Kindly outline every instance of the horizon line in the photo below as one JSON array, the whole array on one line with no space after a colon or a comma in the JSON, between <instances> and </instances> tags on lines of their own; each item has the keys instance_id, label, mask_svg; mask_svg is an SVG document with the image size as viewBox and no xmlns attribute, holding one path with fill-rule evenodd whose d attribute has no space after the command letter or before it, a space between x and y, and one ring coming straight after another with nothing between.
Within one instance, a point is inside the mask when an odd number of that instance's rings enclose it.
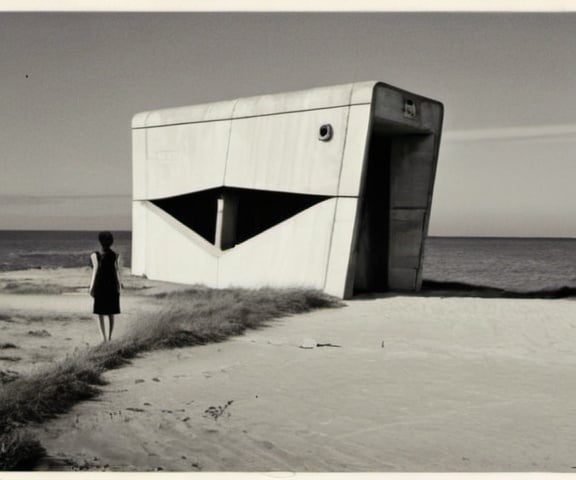
<instances>
[{"instance_id":1,"label":"horizon line","mask_svg":"<svg viewBox=\"0 0 576 480\"><path fill-rule=\"evenodd\" d=\"M490 234L488 235L427 235L427 238L435 238L439 239L444 238L460 238L464 239L468 238L481 239L522 239L526 240L533 239L568 240L576 240L576 236L537 236L531 235L527 236L509 235L498 235ZM104 229L37 229L32 228L16 229L6 229L0 228L0 232L98 232ZM132 233L132 229L109 229L113 232L128 232Z\"/></svg>"}]
</instances>

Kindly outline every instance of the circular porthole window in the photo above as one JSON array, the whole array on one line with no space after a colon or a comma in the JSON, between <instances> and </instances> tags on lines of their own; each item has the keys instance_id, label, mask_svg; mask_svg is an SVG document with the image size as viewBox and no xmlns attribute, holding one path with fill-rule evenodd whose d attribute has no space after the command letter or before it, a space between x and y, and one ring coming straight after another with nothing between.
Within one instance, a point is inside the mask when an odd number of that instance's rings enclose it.
<instances>
[{"instance_id":1,"label":"circular porthole window","mask_svg":"<svg viewBox=\"0 0 576 480\"><path fill-rule=\"evenodd\" d=\"M318 139L325 142L331 140L333 136L333 128L331 124L324 124L320 126L318 134Z\"/></svg>"}]
</instances>

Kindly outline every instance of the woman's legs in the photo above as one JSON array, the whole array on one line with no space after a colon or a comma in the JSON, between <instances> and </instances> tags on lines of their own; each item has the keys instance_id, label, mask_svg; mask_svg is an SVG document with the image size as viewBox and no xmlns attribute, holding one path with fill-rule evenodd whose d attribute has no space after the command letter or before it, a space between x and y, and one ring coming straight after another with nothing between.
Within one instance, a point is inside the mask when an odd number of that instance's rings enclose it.
<instances>
[{"instance_id":1,"label":"woman's legs","mask_svg":"<svg viewBox=\"0 0 576 480\"><path fill-rule=\"evenodd\" d=\"M103 342L111 341L112 334L114 327L114 315L107 315L108 319L108 337L106 336L105 319L105 315L98 314L99 328L103 338Z\"/></svg>"},{"instance_id":2,"label":"woman's legs","mask_svg":"<svg viewBox=\"0 0 576 480\"><path fill-rule=\"evenodd\" d=\"M109 335L108 340L111 341L112 334L114 327L114 315L108 315L109 323Z\"/></svg>"},{"instance_id":3,"label":"woman's legs","mask_svg":"<svg viewBox=\"0 0 576 480\"><path fill-rule=\"evenodd\" d=\"M104 315L100 315L99 313L98 317L99 323L99 328L103 337L103 341L106 342L105 326L105 322Z\"/></svg>"}]
</instances>

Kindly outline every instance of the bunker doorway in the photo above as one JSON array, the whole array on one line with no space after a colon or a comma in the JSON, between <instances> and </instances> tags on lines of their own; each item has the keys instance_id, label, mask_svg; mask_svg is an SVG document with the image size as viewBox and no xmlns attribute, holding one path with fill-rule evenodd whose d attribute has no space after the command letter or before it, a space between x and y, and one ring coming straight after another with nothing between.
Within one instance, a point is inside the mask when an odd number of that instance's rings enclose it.
<instances>
[{"instance_id":1,"label":"bunker doorway","mask_svg":"<svg viewBox=\"0 0 576 480\"><path fill-rule=\"evenodd\" d=\"M421 281L422 254L428 223L435 170L435 138L431 132L391 122L377 121L374 126L368 148L368 156L360 202L355 244L353 252L353 294L372 293L394 291L414 291L420 289Z\"/></svg>"}]
</instances>

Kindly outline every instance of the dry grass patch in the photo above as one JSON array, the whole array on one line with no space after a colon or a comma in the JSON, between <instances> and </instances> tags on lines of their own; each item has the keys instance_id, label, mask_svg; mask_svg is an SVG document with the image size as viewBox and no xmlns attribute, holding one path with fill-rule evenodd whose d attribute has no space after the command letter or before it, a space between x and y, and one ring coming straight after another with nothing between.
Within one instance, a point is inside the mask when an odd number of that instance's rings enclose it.
<instances>
[{"instance_id":1,"label":"dry grass patch","mask_svg":"<svg viewBox=\"0 0 576 480\"><path fill-rule=\"evenodd\" d=\"M51 294L49 295L61 294L67 292L75 291L75 289L73 288L55 284L44 284L25 282L20 282L17 281L13 282L8 282L3 285L2 288L6 293L15 294L20 294L24 295L28 294L32 295L39 294Z\"/></svg>"},{"instance_id":2,"label":"dry grass patch","mask_svg":"<svg viewBox=\"0 0 576 480\"><path fill-rule=\"evenodd\" d=\"M17 379L21 375L17 372L12 370L0 370L0 385L11 382Z\"/></svg>"},{"instance_id":3,"label":"dry grass patch","mask_svg":"<svg viewBox=\"0 0 576 480\"><path fill-rule=\"evenodd\" d=\"M14 317L19 321L23 321L27 323L53 322L74 321L86 321L93 320L93 316L84 315L80 315L76 313L71 313L59 312L55 313L49 312L39 314L35 314L19 313Z\"/></svg>"},{"instance_id":4,"label":"dry grass patch","mask_svg":"<svg viewBox=\"0 0 576 480\"><path fill-rule=\"evenodd\" d=\"M46 453L40 442L35 439L28 432L11 432L0 437L0 470L31 470Z\"/></svg>"}]
</instances>

